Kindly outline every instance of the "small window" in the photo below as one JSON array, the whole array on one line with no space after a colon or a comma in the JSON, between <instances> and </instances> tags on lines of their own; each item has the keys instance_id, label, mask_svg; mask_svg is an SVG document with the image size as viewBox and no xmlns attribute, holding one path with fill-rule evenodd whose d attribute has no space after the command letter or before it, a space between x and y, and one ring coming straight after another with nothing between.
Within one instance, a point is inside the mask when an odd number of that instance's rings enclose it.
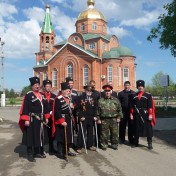
<instances>
[{"instance_id":1,"label":"small window","mask_svg":"<svg viewBox=\"0 0 176 176\"><path fill-rule=\"evenodd\" d=\"M106 51L107 47L107 45L104 41L103 46L103 50Z\"/></svg>"},{"instance_id":2,"label":"small window","mask_svg":"<svg viewBox=\"0 0 176 176\"><path fill-rule=\"evenodd\" d=\"M88 65L85 65L84 68L83 73L84 77L83 84L84 86L88 84L89 78L88 79L89 72Z\"/></svg>"},{"instance_id":3,"label":"small window","mask_svg":"<svg viewBox=\"0 0 176 176\"><path fill-rule=\"evenodd\" d=\"M83 22L81 25L81 31L84 31L85 29L85 24Z\"/></svg>"},{"instance_id":4,"label":"small window","mask_svg":"<svg viewBox=\"0 0 176 176\"><path fill-rule=\"evenodd\" d=\"M127 81L129 81L129 71L128 67L125 67L124 70L124 82Z\"/></svg>"},{"instance_id":5,"label":"small window","mask_svg":"<svg viewBox=\"0 0 176 176\"><path fill-rule=\"evenodd\" d=\"M43 74L43 80L46 80L47 78L47 73L45 71Z\"/></svg>"},{"instance_id":6,"label":"small window","mask_svg":"<svg viewBox=\"0 0 176 176\"><path fill-rule=\"evenodd\" d=\"M74 38L74 41L77 41L78 39L78 37L76 35Z\"/></svg>"},{"instance_id":7,"label":"small window","mask_svg":"<svg viewBox=\"0 0 176 176\"><path fill-rule=\"evenodd\" d=\"M94 42L89 44L89 47L91 50L95 49L95 43Z\"/></svg>"},{"instance_id":8,"label":"small window","mask_svg":"<svg viewBox=\"0 0 176 176\"><path fill-rule=\"evenodd\" d=\"M97 23L95 21L92 25L92 30L97 30Z\"/></svg>"},{"instance_id":9,"label":"small window","mask_svg":"<svg viewBox=\"0 0 176 176\"><path fill-rule=\"evenodd\" d=\"M108 82L112 82L113 80L113 70L112 65L109 65L108 68Z\"/></svg>"},{"instance_id":10,"label":"small window","mask_svg":"<svg viewBox=\"0 0 176 176\"><path fill-rule=\"evenodd\" d=\"M106 28L104 24L102 27L102 31L105 32L106 32Z\"/></svg>"},{"instance_id":11,"label":"small window","mask_svg":"<svg viewBox=\"0 0 176 176\"><path fill-rule=\"evenodd\" d=\"M54 68L52 74L52 79L53 87L57 87L57 70L58 69Z\"/></svg>"},{"instance_id":12,"label":"small window","mask_svg":"<svg viewBox=\"0 0 176 176\"><path fill-rule=\"evenodd\" d=\"M118 86L121 86L121 67L118 67Z\"/></svg>"},{"instance_id":13,"label":"small window","mask_svg":"<svg viewBox=\"0 0 176 176\"><path fill-rule=\"evenodd\" d=\"M70 64L68 64L67 69L67 77L69 77L73 78L73 66L70 62Z\"/></svg>"},{"instance_id":14,"label":"small window","mask_svg":"<svg viewBox=\"0 0 176 176\"><path fill-rule=\"evenodd\" d=\"M49 37L47 35L46 40L46 50L49 50Z\"/></svg>"}]
</instances>

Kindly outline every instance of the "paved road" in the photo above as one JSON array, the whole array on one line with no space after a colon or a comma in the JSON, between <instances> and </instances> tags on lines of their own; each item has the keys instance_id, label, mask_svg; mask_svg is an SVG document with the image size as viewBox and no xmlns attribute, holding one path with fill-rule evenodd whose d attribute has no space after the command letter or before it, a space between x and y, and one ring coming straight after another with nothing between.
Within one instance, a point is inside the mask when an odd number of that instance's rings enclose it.
<instances>
[{"instance_id":1,"label":"paved road","mask_svg":"<svg viewBox=\"0 0 176 176\"><path fill-rule=\"evenodd\" d=\"M69 162L64 161L57 158L48 154L46 159L37 159L37 163L29 163L26 159L25 147L20 145L21 139L21 132L18 127L17 123L18 119L19 108L7 108L3 109L0 109L0 118L2 115L5 119L3 123L0 123L0 175L3 176L36 176L34 175L41 176L68 176L83 175L88 176L92 175L95 176L97 175L106 176L163 176L167 175L171 176L175 176L176 156L175 145L176 147L176 139L175 141L176 131L172 130L160 131L158 130L154 132L154 139L153 143L154 147L154 150L150 151L146 148L146 139L141 137L140 142L140 147L133 149L127 145L120 145L118 150L116 151L109 148L107 151L102 151L101 149L99 153L96 152L88 151L88 155L85 154L79 155L73 158L69 158ZM46 146L46 152L48 149Z\"/></svg>"}]
</instances>

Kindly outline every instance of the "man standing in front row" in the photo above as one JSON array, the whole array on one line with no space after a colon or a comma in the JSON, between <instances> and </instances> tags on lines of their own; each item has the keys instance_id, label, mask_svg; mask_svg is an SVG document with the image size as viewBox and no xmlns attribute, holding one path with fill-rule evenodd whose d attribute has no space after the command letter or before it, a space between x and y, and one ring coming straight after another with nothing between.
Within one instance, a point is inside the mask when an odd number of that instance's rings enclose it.
<instances>
[{"instance_id":1,"label":"man standing in front row","mask_svg":"<svg viewBox=\"0 0 176 176\"><path fill-rule=\"evenodd\" d=\"M61 95L58 96L55 100L53 107L53 114L52 118L53 122L53 127L52 136L55 136L55 140L57 141L58 151L58 155L57 153L58 158L63 159L65 159L66 151L69 151L68 154L70 156L74 156L77 154L70 152L68 148L72 145L73 141L72 119L71 114L72 114L70 104L70 100L69 96L70 92L70 87L68 83L67 82L63 82L62 84L61 82ZM67 141L67 145L66 147L66 142L65 135L66 135ZM66 126L66 134L64 129ZM67 147L67 149L65 148Z\"/></svg>"},{"instance_id":2,"label":"man standing in front row","mask_svg":"<svg viewBox=\"0 0 176 176\"><path fill-rule=\"evenodd\" d=\"M46 156L44 152L44 145L49 143L48 142L48 138L46 126L47 126L48 120L50 117L50 115L42 95L39 91L40 89L40 79L37 77L33 77L29 78L31 85L32 91L30 91L26 94L21 107L20 114L19 125L23 133L22 144L27 146L27 150L28 160L32 162L36 162L35 157L46 158Z\"/></svg>"},{"instance_id":3,"label":"man standing in front row","mask_svg":"<svg viewBox=\"0 0 176 176\"><path fill-rule=\"evenodd\" d=\"M153 131L152 126L154 126L156 121L155 118L155 112L154 103L151 94L144 91L145 86L145 82L142 80L138 80L136 83L136 84L138 91L137 93L133 95L131 106L130 115L131 120L133 120L135 124L135 133L134 146L132 147L137 147L139 143L139 136L143 137L147 137L148 144L148 148L149 150L153 149L152 143Z\"/></svg>"},{"instance_id":4,"label":"man standing in front row","mask_svg":"<svg viewBox=\"0 0 176 176\"><path fill-rule=\"evenodd\" d=\"M45 80L43 81L44 93L44 98L46 102L47 108L50 113L50 116L48 124L50 128L48 128L49 145L49 153L51 154L55 153L55 151L53 145L52 129L52 120L51 116L52 116L53 103L56 96L56 95L51 92L52 88L52 82L49 80Z\"/></svg>"},{"instance_id":5,"label":"man standing in front row","mask_svg":"<svg viewBox=\"0 0 176 176\"><path fill-rule=\"evenodd\" d=\"M121 104L123 114L123 118L120 122L119 127L119 141L122 145L123 144L125 143L125 139L126 127L128 123L128 139L130 144L133 145L134 143L134 125L132 120L131 122L130 115L130 103L132 99L132 94L136 93L134 91L130 89L131 87L131 85L129 81L125 81L124 84L124 90L118 93L118 97Z\"/></svg>"},{"instance_id":6,"label":"man standing in front row","mask_svg":"<svg viewBox=\"0 0 176 176\"><path fill-rule=\"evenodd\" d=\"M117 123L119 123L121 118L123 118L121 107L119 100L111 95L111 90L114 88L110 85L105 85L101 88L103 88L105 92L105 96L104 98L100 98L98 102L98 115L97 113L98 120L97 124L101 124L100 144L102 150L106 150L108 146L109 132L110 130L111 136L111 148L114 148L112 149L117 150L118 144L118 127Z\"/></svg>"}]
</instances>

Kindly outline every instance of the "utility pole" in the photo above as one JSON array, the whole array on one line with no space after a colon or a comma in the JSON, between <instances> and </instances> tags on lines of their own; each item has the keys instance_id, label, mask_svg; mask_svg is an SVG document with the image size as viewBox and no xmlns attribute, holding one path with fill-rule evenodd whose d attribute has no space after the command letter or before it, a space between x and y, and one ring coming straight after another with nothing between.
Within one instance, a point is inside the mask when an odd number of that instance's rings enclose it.
<instances>
[{"instance_id":1,"label":"utility pole","mask_svg":"<svg viewBox=\"0 0 176 176\"><path fill-rule=\"evenodd\" d=\"M0 38L1 52L1 68L2 72L1 79L1 92L2 90L1 99L1 107L5 107L5 96L4 81L4 50L3 46L5 45L5 42L1 40L1 36Z\"/></svg>"}]
</instances>

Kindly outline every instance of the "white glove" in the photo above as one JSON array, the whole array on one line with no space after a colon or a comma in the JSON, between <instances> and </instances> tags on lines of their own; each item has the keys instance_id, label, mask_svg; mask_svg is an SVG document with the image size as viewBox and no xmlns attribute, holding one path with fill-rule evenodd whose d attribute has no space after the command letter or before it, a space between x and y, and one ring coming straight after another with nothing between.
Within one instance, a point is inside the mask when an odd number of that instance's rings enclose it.
<instances>
[{"instance_id":1,"label":"white glove","mask_svg":"<svg viewBox=\"0 0 176 176\"><path fill-rule=\"evenodd\" d=\"M117 119L117 123L121 122L120 121L120 119Z\"/></svg>"},{"instance_id":2,"label":"white glove","mask_svg":"<svg viewBox=\"0 0 176 176\"><path fill-rule=\"evenodd\" d=\"M149 120L153 120L151 119L153 118L151 114L149 114L149 118L148 116Z\"/></svg>"},{"instance_id":3,"label":"white glove","mask_svg":"<svg viewBox=\"0 0 176 176\"><path fill-rule=\"evenodd\" d=\"M130 113L130 119L133 120L134 118L132 113Z\"/></svg>"},{"instance_id":4,"label":"white glove","mask_svg":"<svg viewBox=\"0 0 176 176\"><path fill-rule=\"evenodd\" d=\"M94 117L94 121L97 121L97 117Z\"/></svg>"},{"instance_id":5,"label":"white glove","mask_svg":"<svg viewBox=\"0 0 176 176\"><path fill-rule=\"evenodd\" d=\"M52 115L52 111L50 111L50 115Z\"/></svg>"},{"instance_id":6,"label":"white glove","mask_svg":"<svg viewBox=\"0 0 176 176\"><path fill-rule=\"evenodd\" d=\"M85 121L85 117L83 117L79 120L81 121Z\"/></svg>"},{"instance_id":7,"label":"white glove","mask_svg":"<svg viewBox=\"0 0 176 176\"><path fill-rule=\"evenodd\" d=\"M99 121L98 119L97 124L101 124L102 123L100 119Z\"/></svg>"}]
</instances>

